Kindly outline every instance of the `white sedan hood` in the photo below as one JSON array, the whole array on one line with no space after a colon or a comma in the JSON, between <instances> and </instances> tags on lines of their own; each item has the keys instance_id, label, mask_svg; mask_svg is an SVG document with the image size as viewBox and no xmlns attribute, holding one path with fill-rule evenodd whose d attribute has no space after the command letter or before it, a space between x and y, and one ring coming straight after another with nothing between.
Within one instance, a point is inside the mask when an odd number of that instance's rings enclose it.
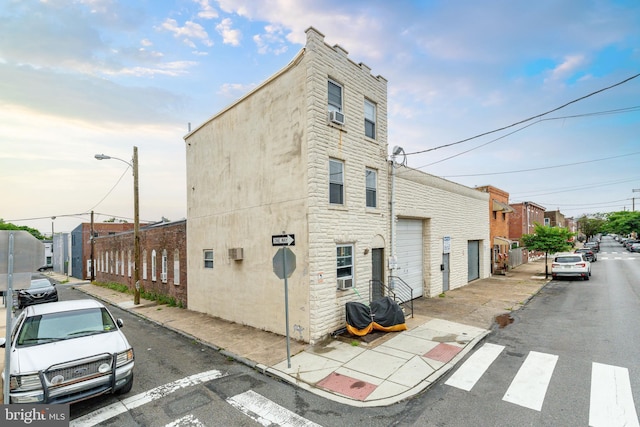
<instances>
[{"instance_id":1,"label":"white sedan hood","mask_svg":"<svg viewBox=\"0 0 640 427\"><path fill-rule=\"evenodd\" d=\"M116 330L110 332L59 341L45 344L15 348L10 357L11 373L26 373L44 370L53 365L93 356L103 353L121 352L127 350L130 346L120 331Z\"/></svg>"}]
</instances>

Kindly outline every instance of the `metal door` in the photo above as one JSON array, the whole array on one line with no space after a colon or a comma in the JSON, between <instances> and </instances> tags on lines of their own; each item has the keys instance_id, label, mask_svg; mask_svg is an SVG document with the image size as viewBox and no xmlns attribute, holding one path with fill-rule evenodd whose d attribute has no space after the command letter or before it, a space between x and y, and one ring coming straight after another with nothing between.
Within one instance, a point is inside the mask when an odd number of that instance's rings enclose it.
<instances>
[{"instance_id":1,"label":"metal door","mask_svg":"<svg viewBox=\"0 0 640 427\"><path fill-rule=\"evenodd\" d=\"M379 299L383 297L383 290L382 286L384 282L384 248L373 248L372 251L372 287L371 291L372 293L371 297L370 297L372 301Z\"/></svg>"},{"instance_id":2,"label":"metal door","mask_svg":"<svg viewBox=\"0 0 640 427\"><path fill-rule=\"evenodd\" d=\"M449 254L443 254L442 265L442 275L443 273L442 282L442 292L448 291L449 289L449 281L450 271L449 258Z\"/></svg>"},{"instance_id":3,"label":"metal door","mask_svg":"<svg viewBox=\"0 0 640 427\"><path fill-rule=\"evenodd\" d=\"M468 281L476 280L480 277L479 272L479 241L475 240L473 241L468 241Z\"/></svg>"}]
</instances>

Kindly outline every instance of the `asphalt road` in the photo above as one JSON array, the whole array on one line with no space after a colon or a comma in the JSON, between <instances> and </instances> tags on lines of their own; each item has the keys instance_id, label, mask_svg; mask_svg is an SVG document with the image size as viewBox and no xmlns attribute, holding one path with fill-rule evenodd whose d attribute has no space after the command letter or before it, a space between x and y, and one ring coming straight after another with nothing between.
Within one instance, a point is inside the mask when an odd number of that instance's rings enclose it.
<instances>
[{"instance_id":1,"label":"asphalt road","mask_svg":"<svg viewBox=\"0 0 640 427\"><path fill-rule=\"evenodd\" d=\"M527 306L513 313L514 322L490 335L466 360L429 391L423 402L429 409L405 425L446 426L490 425L495 426L607 426L638 425L640 389L640 367L636 361L640 350L640 290L640 255L627 252L615 241L604 238L597 262L593 263L591 280L558 280L550 282ZM446 383L455 384L456 374L475 353L493 349L500 352L483 372L474 371L481 376L469 391Z\"/></svg>"}]
</instances>

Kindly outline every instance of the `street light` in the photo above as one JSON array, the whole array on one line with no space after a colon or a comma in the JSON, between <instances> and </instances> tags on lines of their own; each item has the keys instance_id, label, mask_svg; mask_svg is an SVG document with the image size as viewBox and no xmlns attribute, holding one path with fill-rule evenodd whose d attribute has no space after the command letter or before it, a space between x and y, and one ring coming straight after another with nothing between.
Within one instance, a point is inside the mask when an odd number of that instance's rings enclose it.
<instances>
[{"instance_id":1,"label":"street light","mask_svg":"<svg viewBox=\"0 0 640 427\"><path fill-rule=\"evenodd\" d=\"M134 304L140 304L140 285L139 281L140 277L139 273L140 261L139 219L139 204L138 181L138 149L134 145L132 162L130 163L122 159L102 154L96 154L94 157L98 160L113 159L121 161L132 167L134 180Z\"/></svg>"}]
</instances>

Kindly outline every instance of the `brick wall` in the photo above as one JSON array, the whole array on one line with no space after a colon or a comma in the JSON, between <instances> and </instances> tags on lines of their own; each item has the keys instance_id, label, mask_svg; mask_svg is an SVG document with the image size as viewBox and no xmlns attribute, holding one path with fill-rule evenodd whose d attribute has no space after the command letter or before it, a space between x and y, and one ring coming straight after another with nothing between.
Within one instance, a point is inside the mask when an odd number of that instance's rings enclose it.
<instances>
[{"instance_id":1,"label":"brick wall","mask_svg":"<svg viewBox=\"0 0 640 427\"><path fill-rule=\"evenodd\" d=\"M140 228L139 234L140 238L141 263L140 270L140 282L141 288L147 291L173 298L183 306L187 307L187 268L186 235L186 220L159 224ZM94 252L96 267L96 282L111 282L125 284L132 290L134 289L134 252L133 231L95 238ZM167 257L167 276L165 281L162 276L162 257L165 250ZM153 277L151 256L154 250L156 255L155 281Z\"/></svg>"}]
</instances>

